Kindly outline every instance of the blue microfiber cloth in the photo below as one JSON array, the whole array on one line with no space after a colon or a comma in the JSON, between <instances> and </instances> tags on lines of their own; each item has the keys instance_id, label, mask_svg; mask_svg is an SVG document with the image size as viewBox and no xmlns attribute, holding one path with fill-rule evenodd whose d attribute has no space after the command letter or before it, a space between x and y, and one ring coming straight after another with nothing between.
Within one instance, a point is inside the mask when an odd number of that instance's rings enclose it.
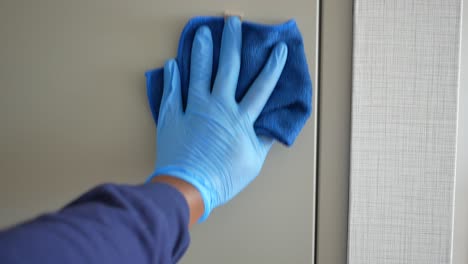
<instances>
[{"instance_id":1,"label":"blue microfiber cloth","mask_svg":"<svg viewBox=\"0 0 468 264\"><path fill-rule=\"evenodd\" d=\"M292 144L307 120L311 113L312 84L305 55L301 34L294 20L291 20L283 24L277 25L266 25L243 21L242 26L242 49L241 65L236 95L236 100L239 102L262 69L268 58L272 49L278 42L283 41L288 45L288 57L283 71L277 84L264 109L254 124L254 128L257 134L272 137L288 146ZM189 83L191 51L193 39L196 31L200 26L205 25L209 27L212 33L213 45L213 75L211 79L213 84L218 67L219 53L224 22L224 17L195 17L189 21L182 32L179 43L177 56L176 60L180 71L183 104L185 108ZM146 72L147 84L147 93L154 120L157 122L163 89L163 69L159 68Z\"/></svg>"}]
</instances>

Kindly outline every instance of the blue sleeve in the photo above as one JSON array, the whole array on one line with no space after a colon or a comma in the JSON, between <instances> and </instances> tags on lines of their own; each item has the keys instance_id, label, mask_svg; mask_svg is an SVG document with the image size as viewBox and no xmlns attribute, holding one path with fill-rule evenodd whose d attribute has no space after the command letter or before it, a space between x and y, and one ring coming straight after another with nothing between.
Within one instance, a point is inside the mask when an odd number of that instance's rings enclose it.
<instances>
[{"instance_id":1,"label":"blue sleeve","mask_svg":"<svg viewBox=\"0 0 468 264\"><path fill-rule=\"evenodd\" d=\"M153 183L136 186L116 185L110 184L102 185L85 194L58 212L44 215L33 220L4 231L0 231L0 263L4 264L17 263L49 263L53 264L96 263L102 264L127 263L137 263L141 264L152 263L174 263L178 261L187 249L190 240L188 231L189 209L185 199L177 190L170 186L162 183Z\"/></svg>"}]
</instances>

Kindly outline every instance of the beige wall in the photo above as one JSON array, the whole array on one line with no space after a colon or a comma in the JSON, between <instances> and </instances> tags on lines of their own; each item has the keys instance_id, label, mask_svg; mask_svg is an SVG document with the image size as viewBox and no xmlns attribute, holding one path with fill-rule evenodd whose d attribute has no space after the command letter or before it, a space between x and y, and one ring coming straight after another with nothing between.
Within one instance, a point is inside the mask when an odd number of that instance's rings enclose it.
<instances>
[{"instance_id":1,"label":"beige wall","mask_svg":"<svg viewBox=\"0 0 468 264\"><path fill-rule=\"evenodd\" d=\"M246 19L267 23L277 23L295 17L303 34L312 76L316 78L317 0L257 0L224 1L214 0L187 1L179 0L105 0L101 1L87 0L2 0L0 4L0 109L0 229L48 210L55 210L94 185L105 182L141 183L153 169L155 157L155 130L146 99L144 72L150 68L162 65L167 58L174 57L180 31L189 17L200 15L220 15L227 9L243 11ZM315 115L307 124L293 148L288 149L278 145L274 147L259 178L231 203L214 211L207 223L195 227L192 233L192 244L183 263L311 263L313 252L315 185Z\"/></svg>"}]
</instances>

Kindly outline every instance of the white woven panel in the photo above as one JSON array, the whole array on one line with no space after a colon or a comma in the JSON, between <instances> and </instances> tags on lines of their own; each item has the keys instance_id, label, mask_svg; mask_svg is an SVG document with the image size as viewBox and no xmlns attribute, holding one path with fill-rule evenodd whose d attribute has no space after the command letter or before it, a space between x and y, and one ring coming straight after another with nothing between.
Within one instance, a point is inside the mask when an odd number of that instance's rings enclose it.
<instances>
[{"instance_id":1,"label":"white woven panel","mask_svg":"<svg viewBox=\"0 0 468 264\"><path fill-rule=\"evenodd\" d=\"M354 32L351 161L350 204L348 250L348 263L354 264L399 263L451 263L456 146L457 106L461 9L461 0L355 0Z\"/></svg>"}]
</instances>

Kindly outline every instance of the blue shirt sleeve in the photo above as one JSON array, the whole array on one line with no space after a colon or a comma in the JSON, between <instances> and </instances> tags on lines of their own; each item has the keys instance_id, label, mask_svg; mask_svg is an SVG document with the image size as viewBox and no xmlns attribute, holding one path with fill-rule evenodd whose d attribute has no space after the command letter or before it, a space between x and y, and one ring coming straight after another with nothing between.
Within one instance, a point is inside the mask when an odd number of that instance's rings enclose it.
<instances>
[{"instance_id":1,"label":"blue shirt sleeve","mask_svg":"<svg viewBox=\"0 0 468 264\"><path fill-rule=\"evenodd\" d=\"M58 212L43 215L35 219L4 231L0 231L0 263L4 264L17 263L49 263L53 264L96 263L102 264L127 263L138 264L155 263L175 263L180 259L188 247L190 239L188 230L189 208L182 194L172 187L162 183L151 183L143 185L134 186L107 184L99 186L85 194Z\"/></svg>"}]
</instances>

